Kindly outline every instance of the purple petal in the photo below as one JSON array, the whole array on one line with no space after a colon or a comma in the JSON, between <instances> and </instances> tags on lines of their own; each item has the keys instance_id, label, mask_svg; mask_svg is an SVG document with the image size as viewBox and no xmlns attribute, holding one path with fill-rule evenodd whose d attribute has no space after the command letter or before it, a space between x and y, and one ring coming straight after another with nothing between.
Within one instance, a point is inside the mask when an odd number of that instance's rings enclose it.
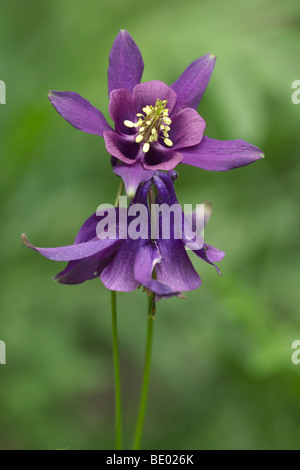
<instances>
[{"instance_id":1,"label":"purple petal","mask_svg":"<svg viewBox=\"0 0 300 470\"><path fill-rule=\"evenodd\" d=\"M100 209L95 213L90 216L84 223L80 229L76 237L74 244L78 244L86 242L91 240L97 237L100 238L108 238L108 232L106 231L103 237L97 228L100 221L107 216L110 211L115 215L116 226L111 227L111 234L116 233L117 238L123 238L127 233L127 226L125 220L125 216L121 217L119 212L127 212L127 208L111 207L112 208ZM113 238L112 236L109 238Z\"/></svg>"},{"instance_id":2,"label":"purple petal","mask_svg":"<svg viewBox=\"0 0 300 470\"><path fill-rule=\"evenodd\" d=\"M221 261L224 257L225 256L225 252L218 249L212 246L205 244L201 250L193 250L196 255L201 258L208 263L214 266L215 266L216 270L220 276L220 272L219 268L213 263Z\"/></svg>"},{"instance_id":3,"label":"purple petal","mask_svg":"<svg viewBox=\"0 0 300 470\"><path fill-rule=\"evenodd\" d=\"M182 214L178 221L175 216L171 232L171 236L169 240L165 239L160 239L157 241L162 260L156 269L157 279L166 284L176 291L183 291L195 289L201 285L201 280L194 268L184 248L184 240L178 239L174 239L179 230L185 239L188 223L183 230L182 223L184 217L177 200L174 188L174 181L176 174L175 172L169 172L168 174L157 172L154 177L154 181L158 191L156 202L159 204L165 203L169 205L177 204ZM189 232L188 235L189 240L191 240ZM201 248L203 243L201 239Z\"/></svg>"},{"instance_id":4,"label":"purple petal","mask_svg":"<svg viewBox=\"0 0 300 470\"><path fill-rule=\"evenodd\" d=\"M170 216L167 219L167 214L161 216L156 226L156 239L159 233L163 238L171 237L174 241L180 239L185 246L193 250L202 248L204 241L200 234L201 233L196 233L194 227L192 227L192 221L184 214L175 194L174 185L174 176L171 172L167 173L157 172L153 178L155 184L158 191L156 202L160 205L168 205L173 214L172 223ZM171 223L171 227L165 225Z\"/></svg>"},{"instance_id":5,"label":"purple petal","mask_svg":"<svg viewBox=\"0 0 300 470\"><path fill-rule=\"evenodd\" d=\"M186 108L179 112L172 118L171 129L169 132L170 138L174 145L173 144L172 150L193 146L197 144L201 141L206 125L205 121L198 113L198 112L191 108Z\"/></svg>"},{"instance_id":6,"label":"purple petal","mask_svg":"<svg viewBox=\"0 0 300 470\"><path fill-rule=\"evenodd\" d=\"M169 110L169 114L171 113L176 103L177 99L176 93L167 85L160 81L150 81L135 86L133 92L133 96L136 102L136 106L137 112L141 113L143 108L148 105L154 106L157 99L163 100L167 100L167 107Z\"/></svg>"},{"instance_id":7,"label":"purple petal","mask_svg":"<svg viewBox=\"0 0 300 470\"><path fill-rule=\"evenodd\" d=\"M161 258L156 244L149 241L146 241L143 245L141 244L140 248L136 256L134 266L134 275L136 280L141 284L147 287L147 283L152 279L153 270L156 264L159 263Z\"/></svg>"},{"instance_id":8,"label":"purple petal","mask_svg":"<svg viewBox=\"0 0 300 470\"><path fill-rule=\"evenodd\" d=\"M110 95L109 110L110 115L111 119L115 122L117 130L122 133L131 135L136 133L138 131L135 129L129 128L124 125L124 121L127 120L134 122L137 120L136 113L135 104L131 92L124 88L122 89L117 89L112 91Z\"/></svg>"},{"instance_id":9,"label":"purple petal","mask_svg":"<svg viewBox=\"0 0 300 470\"><path fill-rule=\"evenodd\" d=\"M148 242L144 239L139 238L135 240L127 238L117 253L111 264L105 268L101 275L101 280L106 287L111 290L128 292L136 289L140 284L136 279L134 273L135 260L137 255L142 248ZM132 204L137 203L144 204L147 208L147 196L151 183L147 181L141 188L137 194ZM149 217L149 209L148 212L148 231L150 222Z\"/></svg>"},{"instance_id":10,"label":"purple petal","mask_svg":"<svg viewBox=\"0 0 300 470\"><path fill-rule=\"evenodd\" d=\"M92 106L90 102L83 98L79 94L72 92L68 92L50 91L48 96L50 101L58 113L74 127L84 132L101 136L103 136L103 132L112 129L101 112L96 107Z\"/></svg>"},{"instance_id":11,"label":"purple petal","mask_svg":"<svg viewBox=\"0 0 300 470\"><path fill-rule=\"evenodd\" d=\"M109 95L114 89L127 88L130 92L140 81L142 76L144 65L141 53L138 47L132 38L126 30L121 30L115 40L111 49L109 57L108 82Z\"/></svg>"},{"instance_id":12,"label":"purple petal","mask_svg":"<svg viewBox=\"0 0 300 470\"><path fill-rule=\"evenodd\" d=\"M139 282L135 279L134 272L134 264L136 256L141 240L132 240L128 238L124 242L114 258L111 264L104 269L100 277L101 281L103 282L104 286L111 290L118 291L127 292L135 290L139 286Z\"/></svg>"},{"instance_id":13,"label":"purple petal","mask_svg":"<svg viewBox=\"0 0 300 470\"><path fill-rule=\"evenodd\" d=\"M92 256L96 254L103 259L111 254L114 250L116 244L121 242L117 239L105 239L103 240L96 238L90 241L67 246L62 247L48 248L44 248L36 247L29 242L25 234L22 234L21 238L25 245L34 250L38 252L47 258L52 260L59 261L69 261L78 260Z\"/></svg>"},{"instance_id":14,"label":"purple petal","mask_svg":"<svg viewBox=\"0 0 300 470\"><path fill-rule=\"evenodd\" d=\"M253 162L264 157L264 155L260 149L242 140L238 140L220 141L204 136L201 142L194 147L182 150L183 159L181 163L192 165L206 170L215 171L226 171L235 168L248 165Z\"/></svg>"},{"instance_id":15,"label":"purple petal","mask_svg":"<svg viewBox=\"0 0 300 470\"><path fill-rule=\"evenodd\" d=\"M113 172L122 178L124 182L126 191L128 197L133 198L140 184L140 183L148 181L153 177L154 171L144 169L140 161L138 161L131 166L121 164L114 167Z\"/></svg>"},{"instance_id":16,"label":"purple petal","mask_svg":"<svg viewBox=\"0 0 300 470\"><path fill-rule=\"evenodd\" d=\"M197 109L208 84L215 65L216 57L211 54L206 54L190 64L188 68L181 75L176 82L171 85L172 89L176 92L178 98L177 100L176 111L184 107L189 107Z\"/></svg>"},{"instance_id":17,"label":"purple petal","mask_svg":"<svg viewBox=\"0 0 300 470\"><path fill-rule=\"evenodd\" d=\"M65 269L52 278L57 282L61 284L66 284L73 285L82 283L88 280L94 279L95 277L99 277L104 268L113 260L111 256L100 261L96 255L91 257L77 261L71 261Z\"/></svg>"},{"instance_id":18,"label":"purple petal","mask_svg":"<svg viewBox=\"0 0 300 470\"><path fill-rule=\"evenodd\" d=\"M152 143L149 151L144 155L142 163L145 169L150 170L161 170L168 171L174 168L182 161L182 157L181 153L171 150L159 144Z\"/></svg>"},{"instance_id":19,"label":"purple petal","mask_svg":"<svg viewBox=\"0 0 300 470\"><path fill-rule=\"evenodd\" d=\"M100 220L99 215L98 217L96 213L94 213L86 220L80 229L77 235L74 243L77 244L89 241L97 236L97 230L96 232L97 224L98 224Z\"/></svg>"},{"instance_id":20,"label":"purple petal","mask_svg":"<svg viewBox=\"0 0 300 470\"><path fill-rule=\"evenodd\" d=\"M135 142L131 136L122 136L113 131L105 131L103 136L104 138L106 148L110 155L127 164L132 165L134 164L138 156L140 149L140 145Z\"/></svg>"},{"instance_id":21,"label":"purple petal","mask_svg":"<svg viewBox=\"0 0 300 470\"><path fill-rule=\"evenodd\" d=\"M158 240L158 248L162 258L161 263L157 264L156 269L157 279L175 292L180 292L189 291L198 288L201 284L201 280L194 268L185 250L182 240Z\"/></svg>"},{"instance_id":22,"label":"purple petal","mask_svg":"<svg viewBox=\"0 0 300 470\"><path fill-rule=\"evenodd\" d=\"M141 284L156 295L157 300L163 297L168 297L176 295L180 295L180 292L175 292L168 286L162 283L155 279L152 279L153 270L157 263L159 263L161 258L156 243L147 242L139 251L136 257L134 267L134 271L135 279Z\"/></svg>"},{"instance_id":23,"label":"purple petal","mask_svg":"<svg viewBox=\"0 0 300 470\"><path fill-rule=\"evenodd\" d=\"M154 181L158 191L157 199L160 204L166 203L170 205L177 204L178 202L175 191L174 186L174 182L177 178L178 175L177 172L173 171L168 172L167 174L159 171L154 175Z\"/></svg>"}]
</instances>

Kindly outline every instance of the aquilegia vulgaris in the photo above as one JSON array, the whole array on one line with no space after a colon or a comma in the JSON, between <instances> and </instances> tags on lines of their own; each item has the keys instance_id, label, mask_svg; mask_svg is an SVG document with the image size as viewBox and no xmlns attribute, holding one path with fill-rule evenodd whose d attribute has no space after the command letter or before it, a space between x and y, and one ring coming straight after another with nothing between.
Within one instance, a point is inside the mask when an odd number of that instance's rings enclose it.
<instances>
[{"instance_id":1,"label":"aquilegia vulgaris","mask_svg":"<svg viewBox=\"0 0 300 470\"><path fill-rule=\"evenodd\" d=\"M111 159L113 172L122 179L114 206L99 209L85 221L72 244L63 247L45 248L35 247L23 233L22 238L25 245L51 260L68 262L67 266L55 276L54 280L61 284L75 285L97 278L111 291L112 325L115 387L116 429L116 449L122 449L122 423L121 392L117 324L116 292L130 292L142 286L148 297L148 324L143 382L133 447L140 449L148 392L154 319L158 300L174 296L183 297L183 293L198 288L201 284L201 280L192 263L188 251L215 267L220 275L219 267L215 264L223 259L225 252L205 243L203 229L211 214L211 203L198 204L196 210L187 213L180 207L176 195L174 185L178 175L174 168L181 163L213 171L224 171L247 165L263 157L263 153L256 147L242 140L219 141L205 136L205 120L198 114L197 109L211 76L215 63L215 57L208 53L193 62L171 86L157 80L140 84L144 66L142 56L137 46L127 31L121 30L116 38L110 52L108 74L109 114L113 124L109 124L101 112L77 93L52 91L48 94L51 103L62 117L81 131L103 137L107 151ZM126 199L126 205L121 205L121 200ZM129 199L123 195L124 189Z\"/></svg>"}]
</instances>

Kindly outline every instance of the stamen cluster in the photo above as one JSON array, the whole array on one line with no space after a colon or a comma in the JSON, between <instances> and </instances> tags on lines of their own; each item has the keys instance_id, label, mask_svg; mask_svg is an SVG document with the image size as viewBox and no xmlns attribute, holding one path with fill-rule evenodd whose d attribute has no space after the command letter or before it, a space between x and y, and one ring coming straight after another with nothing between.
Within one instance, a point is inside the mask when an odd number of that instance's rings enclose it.
<instances>
[{"instance_id":1,"label":"stamen cluster","mask_svg":"<svg viewBox=\"0 0 300 470\"><path fill-rule=\"evenodd\" d=\"M150 144L158 140L158 138L162 138L165 144L170 147L173 146L173 142L169 138L170 125L172 121L169 117L169 109L166 108L167 100L163 100L157 99L155 106L149 105L143 108L143 114L139 113L136 115L138 119L135 123L129 120L124 121L125 126L138 129L138 133L135 139L136 143L144 142L143 148L143 152L148 152L150 148Z\"/></svg>"}]
</instances>

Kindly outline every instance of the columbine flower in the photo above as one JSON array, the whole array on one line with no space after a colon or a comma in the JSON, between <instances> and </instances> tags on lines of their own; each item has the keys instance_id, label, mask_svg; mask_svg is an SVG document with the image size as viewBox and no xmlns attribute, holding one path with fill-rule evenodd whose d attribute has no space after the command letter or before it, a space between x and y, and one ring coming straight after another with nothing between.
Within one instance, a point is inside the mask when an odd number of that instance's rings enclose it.
<instances>
[{"instance_id":1,"label":"columbine flower","mask_svg":"<svg viewBox=\"0 0 300 470\"><path fill-rule=\"evenodd\" d=\"M175 237L183 228L174 226L175 222L171 219L170 239L151 239L150 231L150 213L147 201L148 193L153 181L157 189L156 203L171 206L178 203L174 189L174 181L177 176L176 172L172 171L167 174L156 172L152 180L141 186L129 208L112 208L117 211L115 237L103 239L101 233L97 233L97 227L103 215L93 214L82 226L73 245L53 248L42 248L36 247L30 243L23 233L22 238L26 245L49 259L57 261L68 261L69 263L65 269L53 278L58 282L64 284L78 284L98 276L108 289L116 291L133 291L141 285L146 289L156 294L156 298L178 296L183 292L195 289L200 286L201 281L188 256L185 247L189 245L191 240L191 234L196 225L195 220L196 212L193 219L192 226L185 225L182 240ZM121 213L131 207L135 203L143 205L147 213L147 237L134 239L127 236L128 230L128 225ZM220 261L224 257L225 253L211 246L201 243L201 248L196 246L193 250L195 254L210 264ZM210 216L208 207L205 223ZM185 220L182 214L181 223Z\"/></svg>"},{"instance_id":2,"label":"columbine flower","mask_svg":"<svg viewBox=\"0 0 300 470\"><path fill-rule=\"evenodd\" d=\"M107 150L114 159L114 172L123 178L128 195L133 196L140 183L150 180L156 170L171 170L181 163L192 165L206 170L224 171L249 164L263 157L262 152L256 147L242 140L220 141L204 136L205 122L196 111L211 76L215 62L215 56L207 54L194 61L170 87L159 80L140 84L144 66L141 54L137 46L127 31L121 30L112 47L109 58L108 80L109 98L109 114L115 125L115 130L108 124L102 113L77 93L52 91L48 94L50 101L61 116L75 127L87 133L103 136Z\"/></svg>"}]
</instances>

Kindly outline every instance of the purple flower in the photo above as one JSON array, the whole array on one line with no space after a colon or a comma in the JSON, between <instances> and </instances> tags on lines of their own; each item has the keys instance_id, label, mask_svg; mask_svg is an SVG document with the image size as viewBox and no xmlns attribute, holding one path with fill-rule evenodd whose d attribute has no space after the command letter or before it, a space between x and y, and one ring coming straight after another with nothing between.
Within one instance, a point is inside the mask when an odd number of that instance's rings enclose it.
<instances>
[{"instance_id":1,"label":"purple flower","mask_svg":"<svg viewBox=\"0 0 300 470\"><path fill-rule=\"evenodd\" d=\"M207 54L194 61L171 86L157 80L140 84L144 66L141 54L137 46L127 31L121 30L112 47L109 58L108 80L109 98L109 113L114 124L115 130L108 124L102 113L77 93L53 91L49 94L50 101L61 116L75 127L87 133L94 134L104 137L106 148L113 158L114 172L124 180L128 196L133 196L141 182L149 181L157 170L171 171L180 163L189 164L206 170L224 171L249 164L263 157L263 153L256 147L242 140L220 141L204 136L206 123L196 110L210 79L215 63L215 56Z\"/></svg>"},{"instance_id":2,"label":"purple flower","mask_svg":"<svg viewBox=\"0 0 300 470\"><path fill-rule=\"evenodd\" d=\"M152 240L150 233L150 213L147 201L148 192L153 182L156 186L157 192L156 203L171 206L178 203L174 189L174 181L177 176L176 172L172 171L167 174L156 172L152 180L142 185L128 208L111 208L117 211L115 237L110 239L99 238L97 227L104 214L99 215L93 214L82 226L73 245L53 248L42 248L36 247L29 242L25 234L22 235L23 242L29 247L51 260L69 262L66 268L53 278L58 282L64 284L78 284L98 276L108 289L116 291L133 291L141 285L146 289L156 294L156 298L168 297L198 288L202 282L194 268L185 249L191 239L190 235L196 226L196 213L193 214L191 226L185 224L183 238L177 239L175 234L183 228L174 225L178 222L171 219L170 239L159 238ZM121 211L127 212L129 225L132 218L130 214L130 207L134 204L141 204L145 209L146 213L147 237L134 239L128 237L128 224ZM221 261L225 253L209 245L194 246L193 252L209 264ZM206 216L205 223L209 216L209 209ZM184 218L183 214L180 223L182 225Z\"/></svg>"}]
</instances>

